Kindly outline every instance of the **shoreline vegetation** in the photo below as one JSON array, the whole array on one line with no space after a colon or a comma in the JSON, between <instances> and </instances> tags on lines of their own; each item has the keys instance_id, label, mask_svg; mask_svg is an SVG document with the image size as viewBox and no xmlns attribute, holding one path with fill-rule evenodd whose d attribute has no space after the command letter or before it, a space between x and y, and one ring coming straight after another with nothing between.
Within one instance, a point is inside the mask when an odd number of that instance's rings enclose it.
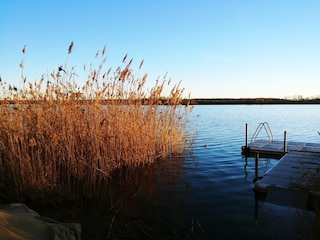
<instances>
[{"instance_id":1,"label":"shoreline vegetation","mask_svg":"<svg viewBox=\"0 0 320 240\"><path fill-rule=\"evenodd\" d=\"M101 51L96 53L96 59L101 57L101 63L95 67L92 63L88 69L84 68L87 78L83 85L77 84L78 76L73 66L69 71L67 64L58 67L57 71L53 70L50 74L43 75L40 80L32 83L27 81L24 75L24 60L21 61L21 83L18 88L0 80L0 148L1 152L0 167L0 187L17 195L23 194L28 187L45 188L71 189L75 186L83 185L79 190L83 193L94 192L98 181L107 181L114 170L124 167L131 169L145 164L152 164L159 160L164 161L171 155L183 154L192 142L187 126L188 116L193 107L181 107L181 103L184 89L180 87L180 83L174 84L165 76L161 79L157 79L154 86L150 89L146 89L147 74L136 76L131 67L133 59L128 60L126 54L119 67L113 71L104 69L106 48ZM68 56L73 50L73 41L68 49ZM22 49L23 59L26 52L26 47ZM161 106L162 99L166 99L165 106ZM142 60L139 67L140 72L144 61Z\"/></svg>"},{"instance_id":2,"label":"shoreline vegetation","mask_svg":"<svg viewBox=\"0 0 320 240\"><path fill-rule=\"evenodd\" d=\"M188 116L193 108L180 105L184 90L179 83L172 83L167 76L157 79L151 88L147 88L146 83L148 74L140 75L144 60L141 61L136 75L131 67L133 60L126 55L117 69L106 68L106 48L96 54L95 60L99 63L84 66L84 83L80 86L78 74L74 67L69 68L67 64L62 65L33 82L28 82L24 72L24 58L26 51L25 46L22 51L23 59L20 64L21 72L21 83L16 87L0 79L0 204L8 204L14 202L24 203L42 215L65 222L79 222L83 230L83 239L105 239L138 232L143 234L148 226L137 217L143 209L139 206L140 194L149 197L143 201L157 199L156 190L160 181L173 169L179 169L187 152L192 151L193 134L188 127ZM68 56L73 50L73 41L68 48ZM162 99L166 99L166 106L160 105ZM91 224L100 221L96 227Z\"/></svg>"},{"instance_id":3,"label":"shoreline vegetation","mask_svg":"<svg viewBox=\"0 0 320 240\"><path fill-rule=\"evenodd\" d=\"M146 211L140 205L139 201L158 201L157 189L163 178L173 178L183 164L184 156L192 151L192 146L195 136L194 132L188 128L188 116L193 107L181 106L184 89L177 83L173 83L167 76L157 79L151 88L146 88L147 74L139 75L143 63L142 59L136 76L131 66L133 59L129 60L126 54L117 70L105 69L106 57L106 48L96 54L95 58L101 63L84 66L84 85L77 84L79 77L74 67L70 68L66 64L44 75L39 80L29 82L24 74L24 56L26 52L25 46L22 51L23 59L20 64L21 72L21 82L19 86L13 86L0 79L0 205L15 202L24 203L42 215L65 222L80 222L83 232L83 239L111 239L138 233L143 235L147 232L154 234L140 216L141 212ZM68 48L68 55L72 53L73 41ZM166 99L166 103L161 105L162 99Z\"/></svg>"}]
</instances>

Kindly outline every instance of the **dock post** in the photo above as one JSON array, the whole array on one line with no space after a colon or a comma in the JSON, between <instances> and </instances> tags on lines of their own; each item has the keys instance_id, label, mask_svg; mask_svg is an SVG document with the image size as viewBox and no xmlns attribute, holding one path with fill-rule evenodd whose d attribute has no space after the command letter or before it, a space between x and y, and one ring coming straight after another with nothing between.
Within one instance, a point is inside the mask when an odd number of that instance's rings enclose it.
<instances>
[{"instance_id":1,"label":"dock post","mask_svg":"<svg viewBox=\"0 0 320 240\"><path fill-rule=\"evenodd\" d=\"M248 123L246 123L246 128L245 129L246 133L245 131L246 137L245 141L246 140L245 144L246 143L245 145L247 150L248 146Z\"/></svg>"},{"instance_id":2,"label":"dock post","mask_svg":"<svg viewBox=\"0 0 320 240\"><path fill-rule=\"evenodd\" d=\"M284 131L284 153L287 153L287 133L288 132Z\"/></svg>"},{"instance_id":3,"label":"dock post","mask_svg":"<svg viewBox=\"0 0 320 240\"><path fill-rule=\"evenodd\" d=\"M259 178L258 163L259 165L259 152L257 152L255 156L255 175L254 182L256 182Z\"/></svg>"}]
</instances>

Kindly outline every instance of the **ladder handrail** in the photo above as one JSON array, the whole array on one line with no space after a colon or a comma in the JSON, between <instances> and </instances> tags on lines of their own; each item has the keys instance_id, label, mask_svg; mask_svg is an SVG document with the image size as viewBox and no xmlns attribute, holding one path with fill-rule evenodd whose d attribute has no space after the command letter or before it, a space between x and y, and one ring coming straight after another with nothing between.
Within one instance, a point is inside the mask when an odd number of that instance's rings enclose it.
<instances>
[{"instance_id":1,"label":"ladder handrail","mask_svg":"<svg viewBox=\"0 0 320 240\"><path fill-rule=\"evenodd\" d=\"M270 142L274 141L273 140L273 135L270 128L269 124L266 122L262 122L264 123L259 123L259 124L256 130L251 139L251 142L255 140L256 140L257 137L263 127L264 127L265 130L267 134L269 141Z\"/></svg>"}]
</instances>

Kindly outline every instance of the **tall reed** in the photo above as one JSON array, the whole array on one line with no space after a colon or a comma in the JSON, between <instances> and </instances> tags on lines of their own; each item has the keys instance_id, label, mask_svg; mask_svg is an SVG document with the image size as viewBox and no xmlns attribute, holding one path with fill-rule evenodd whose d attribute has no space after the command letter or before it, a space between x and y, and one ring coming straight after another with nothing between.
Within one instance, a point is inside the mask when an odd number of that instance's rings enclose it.
<instances>
[{"instance_id":1,"label":"tall reed","mask_svg":"<svg viewBox=\"0 0 320 240\"><path fill-rule=\"evenodd\" d=\"M89 188L93 192L99 180L107 180L114 169L124 166L131 168L139 165L152 163L158 159L163 159L172 154L184 153L188 146L190 136L186 127L190 107L181 105L183 90L179 83L172 86L165 76L161 82L158 78L155 85L150 90L146 90L147 73L141 77L136 77L131 67L133 60L127 61L127 54L122 63L115 71L110 70L104 71L106 61L104 48L101 54L97 53L96 58L102 57L101 64L95 68L91 65L89 69L83 67L86 74L85 84L81 86L77 83L78 77L74 67L69 70L67 66L61 66L33 83L27 82L24 73L23 59L20 65L22 78L22 83L20 87L12 86L0 81L0 90L1 103L0 112L0 187L17 194L21 193L30 187L42 189L47 188L61 188L68 189L77 186L85 193ZM68 54L72 53L73 41L68 49ZM22 55L26 54L25 46ZM139 70L144 64L142 60Z\"/></svg>"}]
</instances>

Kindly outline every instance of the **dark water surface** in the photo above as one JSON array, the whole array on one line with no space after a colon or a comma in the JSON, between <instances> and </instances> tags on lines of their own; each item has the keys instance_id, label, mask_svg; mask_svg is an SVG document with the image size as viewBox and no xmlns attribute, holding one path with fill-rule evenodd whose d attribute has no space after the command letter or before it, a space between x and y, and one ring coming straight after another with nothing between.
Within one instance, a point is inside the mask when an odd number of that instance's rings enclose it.
<instances>
[{"instance_id":1,"label":"dark water surface","mask_svg":"<svg viewBox=\"0 0 320 240\"><path fill-rule=\"evenodd\" d=\"M179 173L170 183L170 179L159 188L159 204L163 214L167 217L159 228L163 227L163 231L169 231L168 239L309 239L308 232L314 217L313 213L286 206L280 206L265 202L255 201L255 195L253 190L254 166L254 159L250 158L246 160L241 154L241 148L245 143L245 123L249 124L249 137L253 134L260 122L269 122L275 140L283 140L283 131L287 131L287 141L296 141L320 142L320 137L317 133L320 129L319 105L242 105L220 106L210 105L212 106L195 106L192 115L190 125L195 126L197 133L197 140L194 145L194 151L193 156L187 156L183 167L178 168ZM264 172L275 163L276 159L260 159L260 173ZM173 224L175 218L183 226L180 230L178 224ZM259 137L267 138L262 131Z\"/></svg>"},{"instance_id":2,"label":"dark water surface","mask_svg":"<svg viewBox=\"0 0 320 240\"><path fill-rule=\"evenodd\" d=\"M115 176L114 181L107 184L107 191L103 187L96 192L97 203L90 203L78 201L78 205L73 203L63 209L55 206L50 209L39 210L41 214L65 222L80 222L83 230L82 239L217 239L311 239L309 233L315 217L313 212L297 209L292 207L275 205L267 202L256 201L253 189L254 167L254 158L246 158L241 155L241 148L245 143L245 123L249 125L249 136L251 136L260 122L269 122L275 140L283 140L283 132L287 130L287 141L295 141L320 142L320 116L319 105L212 105L208 106L195 106L190 117L190 132L197 132L197 139L194 143L193 154L170 159L168 164L137 169L132 175L119 171ZM259 168L261 173L267 171L277 160L269 158L261 158ZM258 138L267 138L262 131Z\"/></svg>"}]
</instances>

